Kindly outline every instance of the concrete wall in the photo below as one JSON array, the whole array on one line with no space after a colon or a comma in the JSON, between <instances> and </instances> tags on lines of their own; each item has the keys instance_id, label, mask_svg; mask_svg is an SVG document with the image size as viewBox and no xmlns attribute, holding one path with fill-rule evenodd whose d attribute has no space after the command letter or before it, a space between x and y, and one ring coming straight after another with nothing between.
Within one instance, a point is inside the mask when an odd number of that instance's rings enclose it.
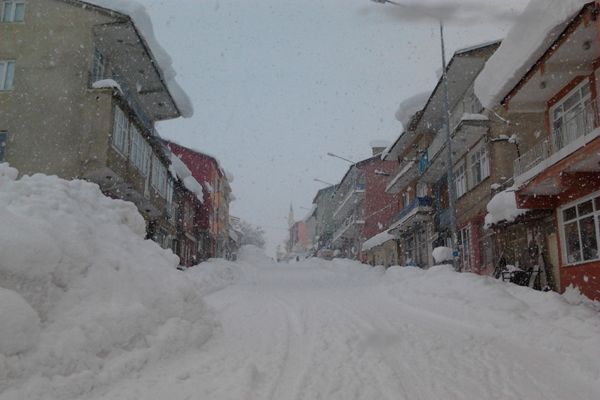
<instances>
[{"instance_id":1,"label":"concrete wall","mask_svg":"<svg viewBox=\"0 0 600 400\"><path fill-rule=\"evenodd\" d=\"M79 176L86 162L104 157L106 128L98 114L111 115L106 97L97 98L96 94L88 89L89 71L92 63L93 45L92 25L115 21L102 14L54 0L30 0L26 2L25 23L0 23L0 37L14 37L20 40L0 40L0 59L17 60L13 91L0 92L0 130L7 130L9 135L6 152L7 161L19 169L22 175L40 172L57 175L69 179Z\"/></svg>"}]
</instances>

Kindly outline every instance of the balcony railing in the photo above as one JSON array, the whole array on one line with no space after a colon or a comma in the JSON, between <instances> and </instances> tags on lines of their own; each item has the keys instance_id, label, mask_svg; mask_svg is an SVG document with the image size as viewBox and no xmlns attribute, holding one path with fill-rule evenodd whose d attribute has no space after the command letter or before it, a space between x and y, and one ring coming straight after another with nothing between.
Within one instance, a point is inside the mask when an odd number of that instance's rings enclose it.
<instances>
[{"instance_id":1,"label":"balcony railing","mask_svg":"<svg viewBox=\"0 0 600 400\"><path fill-rule=\"evenodd\" d=\"M591 106L583 108L560 126L552 130L551 140L545 139L539 142L514 161L513 166L513 170L515 179L531 170L553 155L562 151L577 140L593 131L594 127L594 113Z\"/></svg>"},{"instance_id":2,"label":"balcony railing","mask_svg":"<svg viewBox=\"0 0 600 400\"><path fill-rule=\"evenodd\" d=\"M364 220L362 216L357 215L353 214L344 220L344 221L341 225L336 231L333 237L334 237L333 242L337 241L340 238L354 225L357 224L364 224Z\"/></svg>"},{"instance_id":3,"label":"balcony railing","mask_svg":"<svg viewBox=\"0 0 600 400\"><path fill-rule=\"evenodd\" d=\"M528 151L518 158L514 160L513 165L514 177L519 176L528 171L537 165L542 161L550 156L550 146L548 140L543 140L535 145Z\"/></svg>"},{"instance_id":4,"label":"balcony railing","mask_svg":"<svg viewBox=\"0 0 600 400\"><path fill-rule=\"evenodd\" d=\"M424 209L425 207L429 208L433 205L433 201L431 197L418 197L411 202L410 202L408 206L404 207L400 212L396 214L392 220L392 225L398 224L400 222L407 216L417 208L423 207Z\"/></svg>"},{"instance_id":5,"label":"balcony railing","mask_svg":"<svg viewBox=\"0 0 600 400\"><path fill-rule=\"evenodd\" d=\"M356 194L364 193L365 191L365 184L356 183L353 187L352 186L349 190L347 194L339 205L334 212L334 216L337 216L345 207Z\"/></svg>"}]
</instances>

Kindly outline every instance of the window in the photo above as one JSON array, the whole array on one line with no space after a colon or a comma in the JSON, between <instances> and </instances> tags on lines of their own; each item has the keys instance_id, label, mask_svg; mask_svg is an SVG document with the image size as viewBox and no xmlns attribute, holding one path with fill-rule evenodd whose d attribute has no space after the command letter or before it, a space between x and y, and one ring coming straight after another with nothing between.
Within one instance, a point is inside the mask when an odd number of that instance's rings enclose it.
<instances>
[{"instance_id":1,"label":"window","mask_svg":"<svg viewBox=\"0 0 600 400\"><path fill-rule=\"evenodd\" d=\"M586 80L566 96L550 110L552 121L553 139L556 150L560 150L574 140L590 132L594 128L590 85L588 80Z\"/></svg>"},{"instance_id":2,"label":"window","mask_svg":"<svg viewBox=\"0 0 600 400\"><path fill-rule=\"evenodd\" d=\"M0 91L12 90L13 86L14 77L15 69L15 61L0 61Z\"/></svg>"},{"instance_id":3,"label":"window","mask_svg":"<svg viewBox=\"0 0 600 400\"><path fill-rule=\"evenodd\" d=\"M11 1L5 0L7 1L3 1L2 14L2 22L20 22L24 21L25 7L25 1Z\"/></svg>"},{"instance_id":4,"label":"window","mask_svg":"<svg viewBox=\"0 0 600 400\"><path fill-rule=\"evenodd\" d=\"M466 171L465 164L463 161L460 165L456 167L454 172L455 176L455 180L456 196L458 198L465 194L467 189L466 180Z\"/></svg>"},{"instance_id":5,"label":"window","mask_svg":"<svg viewBox=\"0 0 600 400\"><path fill-rule=\"evenodd\" d=\"M419 182L417 185L417 197L424 198L428 196L428 188L427 184Z\"/></svg>"},{"instance_id":6,"label":"window","mask_svg":"<svg viewBox=\"0 0 600 400\"><path fill-rule=\"evenodd\" d=\"M6 149L7 139L8 135L7 132L0 132L0 163L5 162L6 152L5 154Z\"/></svg>"},{"instance_id":7,"label":"window","mask_svg":"<svg viewBox=\"0 0 600 400\"><path fill-rule=\"evenodd\" d=\"M112 142L115 148L120 152L125 155L127 154L128 141L129 121L125 113L122 111L120 107L115 107L115 119L114 123L113 132Z\"/></svg>"},{"instance_id":8,"label":"window","mask_svg":"<svg viewBox=\"0 0 600 400\"><path fill-rule=\"evenodd\" d=\"M91 77L91 83L104 79L105 75L106 67L106 60L101 51L96 47L94 50L92 70Z\"/></svg>"},{"instance_id":9,"label":"window","mask_svg":"<svg viewBox=\"0 0 600 400\"><path fill-rule=\"evenodd\" d=\"M151 184L162 197L166 197L167 191L167 170L165 166L161 162L157 156L153 155L152 158L152 169Z\"/></svg>"},{"instance_id":10,"label":"window","mask_svg":"<svg viewBox=\"0 0 600 400\"><path fill-rule=\"evenodd\" d=\"M471 171L471 188L475 187L490 175L489 161L488 156L487 149L484 143L479 147L470 155Z\"/></svg>"},{"instance_id":11,"label":"window","mask_svg":"<svg viewBox=\"0 0 600 400\"><path fill-rule=\"evenodd\" d=\"M600 248L598 240L600 237L598 231L600 224L600 196L596 195L594 199L585 200L571 206L565 207L561 209L561 220L564 245L564 261L568 264L572 264L600 259L598 249Z\"/></svg>"},{"instance_id":12,"label":"window","mask_svg":"<svg viewBox=\"0 0 600 400\"><path fill-rule=\"evenodd\" d=\"M130 158L134 166L140 171L143 176L147 176L149 172L151 148L139 130L134 124L130 124L131 143L130 154Z\"/></svg>"},{"instance_id":13,"label":"window","mask_svg":"<svg viewBox=\"0 0 600 400\"><path fill-rule=\"evenodd\" d=\"M410 192L406 191L402 194L403 203L402 201L403 208L407 208L410 204Z\"/></svg>"}]
</instances>

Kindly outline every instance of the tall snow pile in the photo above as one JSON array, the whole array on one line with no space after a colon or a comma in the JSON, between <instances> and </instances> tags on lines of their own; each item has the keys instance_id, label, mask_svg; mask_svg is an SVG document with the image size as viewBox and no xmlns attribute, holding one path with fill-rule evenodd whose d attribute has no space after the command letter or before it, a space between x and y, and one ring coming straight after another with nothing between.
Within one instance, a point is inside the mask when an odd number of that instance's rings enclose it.
<instances>
[{"instance_id":1,"label":"tall snow pile","mask_svg":"<svg viewBox=\"0 0 600 400\"><path fill-rule=\"evenodd\" d=\"M488 213L485 217L485 227L488 228L491 226L500 222L513 222L518 217L525 214L530 210L526 209L519 209L517 206L515 193L515 188L512 187L498 193L491 199L486 208Z\"/></svg>"},{"instance_id":2,"label":"tall snow pile","mask_svg":"<svg viewBox=\"0 0 600 400\"><path fill-rule=\"evenodd\" d=\"M447 247L437 247L432 251L432 255L436 264L441 264L445 262L452 261L454 258L452 249Z\"/></svg>"},{"instance_id":3,"label":"tall snow pile","mask_svg":"<svg viewBox=\"0 0 600 400\"><path fill-rule=\"evenodd\" d=\"M210 337L214 322L201 297L202 288L216 285L204 276L195 277L176 270L178 257L145 238L145 223L133 203L105 198L96 185L83 181L68 181L45 175L26 176L16 181L17 172L6 164L0 165L0 399L69 399L136 372L145 365L173 354L202 344ZM219 277L213 274L210 279L225 283L227 276Z\"/></svg>"},{"instance_id":4,"label":"tall snow pile","mask_svg":"<svg viewBox=\"0 0 600 400\"><path fill-rule=\"evenodd\" d=\"M564 30L569 21L590 0L531 0L496 52L488 61L485 67L475 81L475 93L485 107L490 109L498 105L529 69L545 52Z\"/></svg>"}]
</instances>

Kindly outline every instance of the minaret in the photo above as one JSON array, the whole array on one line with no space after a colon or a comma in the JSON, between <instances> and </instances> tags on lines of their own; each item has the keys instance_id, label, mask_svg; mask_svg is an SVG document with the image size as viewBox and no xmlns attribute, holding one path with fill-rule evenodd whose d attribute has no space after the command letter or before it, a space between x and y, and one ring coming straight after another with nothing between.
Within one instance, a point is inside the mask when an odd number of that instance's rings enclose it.
<instances>
[{"instance_id":1,"label":"minaret","mask_svg":"<svg viewBox=\"0 0 600 400\"><path fill-rule=\"evenodd\" d=\"M290 208L289 212L288 221L289 228L290 228L294 225L295 221L293 209L293 206L291 202L290 204Z\"/></svg>"}]
</instances>

